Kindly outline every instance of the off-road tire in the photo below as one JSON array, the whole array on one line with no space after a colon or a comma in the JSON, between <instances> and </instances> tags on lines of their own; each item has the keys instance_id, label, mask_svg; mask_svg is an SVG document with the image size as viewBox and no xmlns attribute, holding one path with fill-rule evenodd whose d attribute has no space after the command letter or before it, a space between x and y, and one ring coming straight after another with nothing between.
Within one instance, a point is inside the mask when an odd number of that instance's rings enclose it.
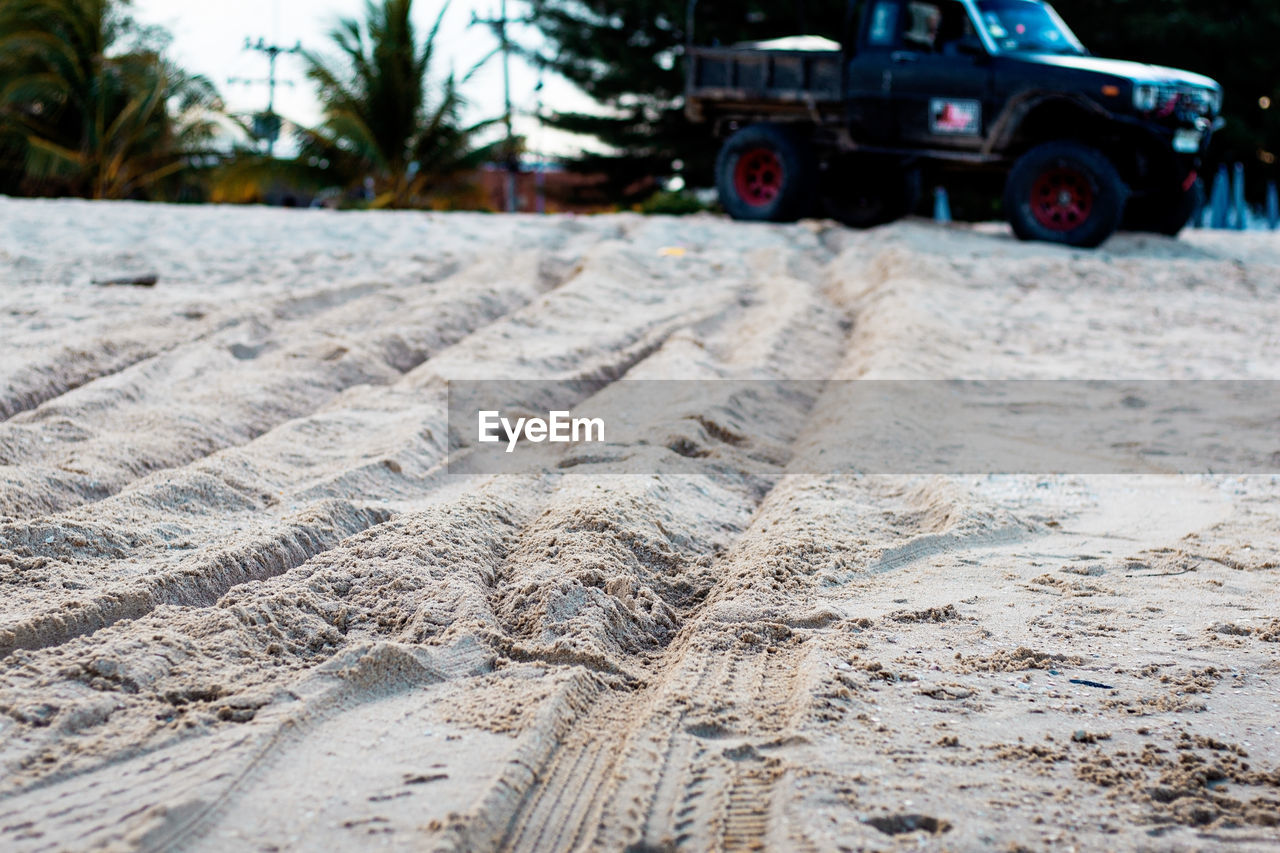
<instances>
[{"instance_id":1,"label":"off-road tire","mask_svg":"<svg viewBox=\"0 0 1280 853\"><path fill-rule=\"evenodd\" d=\"M853 228L868 228L893 222L912 212L919 203L921 192L920 171L889 159L855 155L842 157L832 161L822 177L819 208L820 213Z\"/></svg>"},{"instance_id":2,"label":"off-road tire","mask_svg":"<svg viewBox=\"0 0 1280 853\"><path fill-rule=\"evenodd\" d=\"M813 206L816 171L814 159L807 141L799 134L782 126L770 124L755 124L739 130L727 139L718 155L716 167L717 186L721 203L727 213L734 219L751 221L790 222L808 214Z\"/></svg>"},{"instance_id":3,"label":"off-road tire","mask_svg":"<svg viewBox=\"0 0 1280 853\"><path fill-rule=\"evenodd\" d=\"M1110 237L1121 224L1129 193L1128 188L1109 159L1097 149L1075 141L1060 141L1042 144L1025 153L1014 165L1007 178L1004 199L1005 214L1019 239L1060 243L1083 248L1095 248Z\"/></svg>"}]
</instances>

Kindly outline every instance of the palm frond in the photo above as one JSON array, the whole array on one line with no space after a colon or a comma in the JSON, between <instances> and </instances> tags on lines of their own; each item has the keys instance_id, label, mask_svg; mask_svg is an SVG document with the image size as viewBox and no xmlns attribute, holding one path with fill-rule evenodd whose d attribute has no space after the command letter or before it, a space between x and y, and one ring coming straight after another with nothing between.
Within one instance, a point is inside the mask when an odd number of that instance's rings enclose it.
<instances>
[{"instance_id":1,"label":"palm frond","mask_svg":"<svg viewBox=\"0 0 1280 853\"><path fill-rule=\"evenodd\" d=\"M192 147L207 144L213 131L212 118L223 109L215 88L206 78L189 74L162 57L163 39L152 29L137 26L127 14L128 0L0 0L0 136L20 138L26 151L22 179L44 192L103 197L123 197L156 187L184 170Z\"/></svg>"},{"instance_id":2,"label":"palm frond","mask_svg":"<svg viewBox=\"0 0 1280 853\"><path fill-rule=\"evenodd\" d=\"M369 0L362 20L340 19L330 33L332 55L307 54L308 76L317 87L325 115L321 125L300 135L300 159L325 161L336 182L351 191L361 190L368 178L374 181L374 206L402 207L426 203L422 194L457 171L475 149L475 131L462 125L460 118L464 104L452 74L434 88L429 83L431 66L449 4L440 9L422 40L417 39L412 21L413 0Z\"/></svg>"}]
</instances>

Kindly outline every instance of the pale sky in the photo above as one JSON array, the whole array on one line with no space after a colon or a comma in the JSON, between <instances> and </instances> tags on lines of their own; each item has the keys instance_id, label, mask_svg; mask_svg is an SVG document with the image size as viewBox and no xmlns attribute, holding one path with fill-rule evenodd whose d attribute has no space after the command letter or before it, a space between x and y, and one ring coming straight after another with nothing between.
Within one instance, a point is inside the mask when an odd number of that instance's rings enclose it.
<instances>
[{"instance_id":1,"label":"pale sky","mask_svg":"<svg viewBox=\"0 0 1280 853\"><path fill-rule=\"evenodd\" d=\"M161 25L172 34L171 57L190 71L204 74L216 84L231 112L252 112L266 108L267 86L228 83L229 78L266 78L268 67L267 56L243 49L246 37L290 46L300 41L305 49L327 49L327 34L340 16L362 17L366 0L219 0L215 3L192 0L133 0L133 15L141 24ZM452 65L459 77L496 46L496 38L487 26L468 27L473 13L482 17L497 17L500 0L454 0L449 5L437 43L432 72L444 76ZM544 128L521 112L532 113L537 103L537 72L514 57L511 62L512 99L517 133L526 134L531 152L562 155L582 148L584 140ZM299 57L283 56L278 60L278 79L294 83L277 87L276 111L287 118L311 125L319 119L319 110ZM463 91L471 103L470 120L502 116L502 64L497 56L475 76ZM555 109L593 111L593 102L575 86L549 72L544 76L543 103ZM414 15L420 38L425 36L443 5L442 0L415 0ZM511 28L512 39L527 44L537 44L537 31L525 25ZM518 17L525 12L525 3L508 0L508 16Z\"/></svg>"}]
</instances>

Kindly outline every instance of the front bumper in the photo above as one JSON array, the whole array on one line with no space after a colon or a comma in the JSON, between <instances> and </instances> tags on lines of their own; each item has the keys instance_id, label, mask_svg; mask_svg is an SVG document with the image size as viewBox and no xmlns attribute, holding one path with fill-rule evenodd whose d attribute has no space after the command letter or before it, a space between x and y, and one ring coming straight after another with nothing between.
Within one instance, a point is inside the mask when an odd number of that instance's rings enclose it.
<instances>
[{"instance_id":1,"label":"front bumper","mask_svg":"<svg viewBox=\"0 0 1280 853\"><path fill-rule=\"evenodd\" d=\"M1220 117L1213 118L1201 117L1192 122L1182 123L1176 126L1148 126L1149 130L1158 141L1161 147L1177 156L1191 156L1199 158L1206 155L1215 133L1225 125L1225 121Z\"/></svg>"},{"instance_id":2,"label":"front bumper","mask_svg":"<svg viewBox=\"0 0 1280 853\"><path fill-rule=\"evenodd\" d=\"M1138 133L1130 138L1134 148L1130 153L1129 168L1124 170L1134 195L1143 196L1152 194L1163 195L1176 186L1187 192L1194 183L1212 142L1213 136L1224 124L1221 118L1200 117L1191 121L1162 124L1132 119L1125 122Z\"/></svg>"}]
</instances>

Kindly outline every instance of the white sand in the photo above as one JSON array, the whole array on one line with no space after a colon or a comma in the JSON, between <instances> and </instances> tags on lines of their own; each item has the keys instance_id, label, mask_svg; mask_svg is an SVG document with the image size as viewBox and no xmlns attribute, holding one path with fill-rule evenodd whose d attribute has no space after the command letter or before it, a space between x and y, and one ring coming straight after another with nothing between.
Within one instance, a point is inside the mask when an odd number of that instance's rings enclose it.
<instances>
[{"instance_id":1,"label":"white sand","mask_svg":"<svg viewBox=\"0 0 1280 853\"><path fill-rule=\"evenodd\" d=\"M757 228L714 219L382 214L0 200L0 849L202 849L889 849L926 843L952 849L1129 849L1274 848L1280 835L1280 485L1274 477L922 477L785 475L789 447L835 412L753 423L744 446L726 441L722 423L667 422L653 447L698 447L705 475L460 477L446 474L445 379L562 377L606 395L615 378L1280 378L1280 238L1195 232L1178 241L1121 235L1096 254L1014 242L1000 227L942 229L915 222L859 234L820 223ZM96 287L90 281L155 272L156 288Z\"/></svg>"}]
</instances>

